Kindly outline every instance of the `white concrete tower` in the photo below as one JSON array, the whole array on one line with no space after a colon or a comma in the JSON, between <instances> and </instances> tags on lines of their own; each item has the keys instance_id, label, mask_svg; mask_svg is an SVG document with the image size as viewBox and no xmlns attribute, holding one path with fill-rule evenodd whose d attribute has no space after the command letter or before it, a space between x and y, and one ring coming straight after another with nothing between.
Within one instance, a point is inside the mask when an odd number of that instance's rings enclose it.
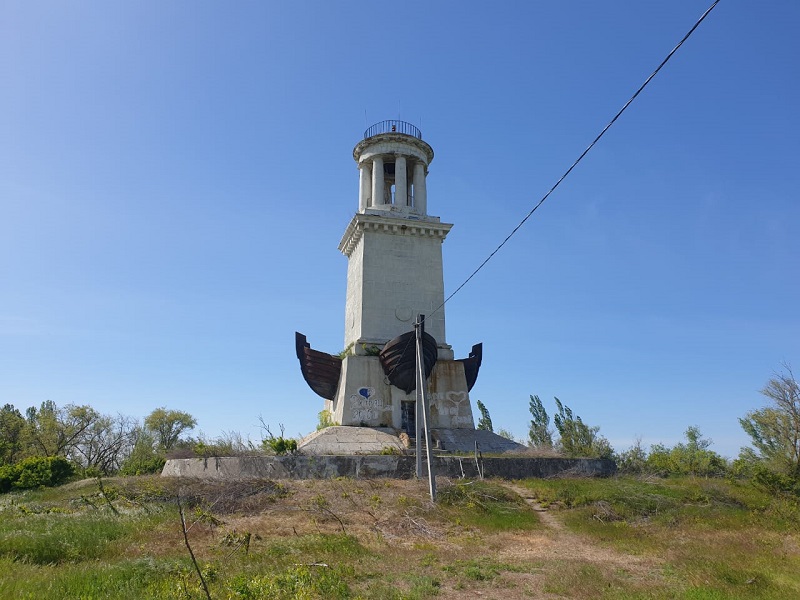
<instances>
[{"instance_id":1,"label":"white concrete tower","mask_svg":"<svg viewBox=\"0 0 800 600\"><path fill-rule=\"evenodd\" d=\"M336 394L326 406L340 425L383 426L412 433L414 429L415 392L408 392L388 382L390 377L377 355L392 340L413 330L414 319L419 314L425 315L425 330L436 342L436 361L427 384L431 403L432 427L448 429L475 428L468 394L480 365L480 347L476 345L469 359L454 360L452 348L446 343L445 327L442 243L452 226L428 214L426 178L434 153L415 126L401 121L384 121L369 128L352 153L360 172L358 209L345 232L338 249L348 258L348 270L344 341L346 350Z\"/></svg>"},{"instance_id":2,"label":"white concrete tower","mask_svg":"<svg viewBox=\"0 0 800 600\"><path fill-rule=\"evenodd\" d=\"M424 353L432 433L442 446L473 448L474 437L454 439L467 430L475 431L469 395L481 365L482 347L476 344L467 358L454 360L452 348L446 343L445 326L442 244L452 226L428 214L426 178L434 153L415 126L401 121L384 121L369 128L352 153L359 169L358 209L346 230L338 248L348 259L344 338L345 352L336 356L312 349L303 334L296 333L296 350L304 378L315 392L323 398L332 420L340 425L383 428L414 435L416 403L414 368L414 343L408 344L404 335L413 335L415 316L425 315Z\"/></svg>"},{"instance_id":3,"label":"white concrete tower","mask_svg":"<svg viewBox=\"0 0 800 600\"><path fill-rule=\"evenodd\" d=\"M363 140L356 145L353 155L360 172L358 210L346 230L338 248L348 257L348 270L344 345L357 355L364 355L381 348L390 340L412 329L416 314L426 315L426 331L437 340L439 359L454 359L451 347L447 345L445 334L444 297L442 243L453 225L441 223L439 218L427 214L426 175L434 153L414 125L399 121L384 121L368 129Z\"/></svg>"}]
</instances>

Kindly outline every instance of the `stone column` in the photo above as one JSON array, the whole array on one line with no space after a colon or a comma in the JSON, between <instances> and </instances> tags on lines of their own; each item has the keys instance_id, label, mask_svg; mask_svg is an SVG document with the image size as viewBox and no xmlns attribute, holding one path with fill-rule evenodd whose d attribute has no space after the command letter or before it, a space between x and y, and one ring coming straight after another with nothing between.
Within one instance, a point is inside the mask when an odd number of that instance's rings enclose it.
<instances>
[{"instance_id":1,"label":"stone column","mask_svg":"<svg viewBox=\"0 0 800 600\"><path fill-rule=\"evenodd\" d=\"M373 158L372 175L372 206L380 206L384 205L384 172L383 159L380 157Z\"/></svg>"},{"instance_id":2,"label":"stone column","mask_svg":"<svg viewBox=\"0 0 800 600\"><path fill-rule=\"evenodd\" d=\"M369 165L365 161L359 165L360 174L359 187L359 212L363 213L371 204L371 170Z\"/></svg>"},{"instance_id":3,"label":"stone column","mask_svg":"<svg viewBox=\"0 0 800 600\"><path fill-rule=\"evenodd\" d=\"M425 165L421 162L415 162L413 175L414 197L414 207L423 215L427 214L427 201L426 186Z\"/></svg>"},{"instance_id":4,"label":"stone column","mask_svg":"<svg viewBox=\"0 0 800 600\"><path fill-rule=\"evenodd\" d=\"M397 155L395 159L395 204L401 206L408 206L408 201L407 177L406 164L406 158L401 155Z\"/></svg>"}]
</instances>

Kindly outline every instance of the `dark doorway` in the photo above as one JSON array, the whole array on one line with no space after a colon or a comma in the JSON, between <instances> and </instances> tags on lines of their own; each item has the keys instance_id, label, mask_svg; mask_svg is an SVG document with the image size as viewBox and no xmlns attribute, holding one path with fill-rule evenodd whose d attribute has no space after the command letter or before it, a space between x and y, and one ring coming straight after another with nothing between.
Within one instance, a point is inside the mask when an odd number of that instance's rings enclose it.
<instances>
[{"instance_id":1,"label":"dark doorway","mask_svg":"<svg viewBox=\"0 0 800 600\"><path fill-rule=\"evenodd\" d=\"M401 427L404 432L409 435L410 438L415 438L416 432L415 410L416 402L412 401L401 401Z\"/></svg>"}]
</instances>

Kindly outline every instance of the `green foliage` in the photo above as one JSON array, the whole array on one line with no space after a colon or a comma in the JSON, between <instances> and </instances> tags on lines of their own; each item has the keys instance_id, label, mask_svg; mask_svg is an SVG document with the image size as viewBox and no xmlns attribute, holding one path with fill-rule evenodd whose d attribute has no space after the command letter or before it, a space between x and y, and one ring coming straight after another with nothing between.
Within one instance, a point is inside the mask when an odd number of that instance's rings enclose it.
<instances>
[{"instance_id":1,"label":"green foliage","mask_svg":"<svg viewBox=\"0 0 800 600\"><path fill-rule=\"evenodd\" d=\"M91 470L110 475L116 471L132 445L133 421L127 417L103 415L88 405L70 405L59 407L52 401L45 401L38 408L30 407L26 410L24 419L11 405L6 405L0 412L0 464L10 464L31 456L62 456L73 462L78 470Z\"/></svg>"},{"instance_id":2,"label":"green foliage","mask_svg":"<svg viewBox=\"0 0 800 600\"><path fill-rule=\"evenodd\" d=\"M798 500L769 493L751 486L728 480L679 477L662 480L616 477L604 479L570 479L530 480L524 482L541 504L561 509L560 517L569 529L611 550L664 561L662 574L673 582L680 580L678 588L671 582L661 589L639 594L621 579L613 583L616 593L609 593L609 580L569 581L562 590L562 596L588 598L793 598L800 587L797 555L785 553L782 549L787 539L794 539L800 523L800 508ZM551 580L563 585L563 576Z\"/></svg>"},{"instance_id":3,"label":"green foliage","mask_svg":"<svg viewBox=\"0 0 800 600\"><path fill-rule=\"evenodd\" d=\"M477 425L477 429L482 430L486 430L492 432L493 428L492 421L488 410L484 404L479 400L477 400L477 408L479 409L481 416L479 420Z\"/></svg>"},{"instance_id":4,"label":"green foliage","mask_svg":"<svg viewBox=\"0 0 800 600\"><path fill-rule=\"evenodd\" d=\"M554 424L560 436L558 444L558 448L567 456L572 457L611 458L614 452L607 439L602 436L598 435L599 427L591 427L584 424L580 417L574 414L568 406L562 404L559 399L554 398L559 412L554 415Z\"/></svg>"},{"instance_id":5,"label":"green foliage","mask_svg":"<svg viewBox=\"0 0 800 600\"><path fill-rule=\"evenodd\" d=\"M268 598L276 600L294 600L300 598L317 598L346 599L351 597L350 590L345 578L347 574L343 574L340 569L333 569L321 566L293 565L276 574L237 577L230 586L237 598L250 599L257 599Z\"/></svg>"},{"instance_id":6,"label":"green foliage","mask_svg":"<svg viewBox=\"0 0 800 600\"><path fill-rule=\"evenodd\" d=\"M777 473L790 476L800 480L800 384L795 380L792 370L788 365L784 365L784 371L776 374L767 383L761 393L771 401L772 405L761 409L752 411L739 420L742 427L749 436L759 457L767 468Z\"/></svg>"},{"instance_id":7,"label":"green foliage","mask_svg":"<svg viewBox=\"0 0 800 600\"><path fill-rule=\"evenodd\" d=\"M752 479L753 483L757 486L772 494L791 494L800 497L800 481L795 477L775 471L762 464L758 464L753 468Z\"/></svg>"},{"instance_id":8,"label":"green foliage","mask_svg":"<svg viewBox=\"0 0 800 600\"><path fill-rule=\"evenodd\" d=\"M621 473L636 474L641 474L647 472L647 452L642 446L641 439L637 439L635 443L631 448L618 454L614 457L617 464L618 471Z\"/></svg>"},{"instance_id":9,"label":"green foliage","mask_svg":"<svg viewBox=\"0 0 800 600\"><path fill-rule=\"evenodd\" d=\"M338 425L338 423L333 420L333 416L330 410L324 409L318 413L318 423L316 429L318 431L329 427Z\"/></svg>"},{"instance_id":10,"label":"green foliage","mask_svg":"<svg viewBox=\"0 0 800 600\"><path fill-rule=\"evenodd\" d=\"M0 467L0 492L7 492L13 489L29 489L44 486L57 486L67 481L74 473L74 467L64 457L29 457L15 464Z\"/></svg>"},{"instance_id":11,"label":"green foliage","mask_svg":"<svg viewBox=\"0 0 800 600\"><path fill-rule=\"evenodd\" d=\"M173 561L155 560L150 557L111 563L64 561L56 563L37 564L0 558L0 570L15 573L11 578L0 578L0 598L42 599L47 598L136 600L141 599L177 600L180 596L174 593L176 588L174 578L176 570ZM101 545L102 549L107 551L107 545Z\"/></svg>"},{"instance_id":12,"label":"green foliage","mask_svg":"<svg viewBox=\"0 0 800 600\"><path fill-rule=\"evenodd\" d=\"M123 522L111 514L93 513L82 515L51 514L27 516L24 520L26 529L20 530L20 518L6 519L0 527L0 555L32 564L49 565L64 562L75 562L95 559L103 555L109 543L134 530L134 525L130 522Z\"/></svg>"},{"instance_id":13,"label":"green foliage","mask_svg":"<svg viewBox=\"0 0 800 600\"><path fill-rule=\"evenodd\" d=\"M273 437L263 440L264 447L271 450L277 455L294 454L297 450L297 441L292 438L285 438L282 436Z\"/></svg>"},{"instance_id":14,"label":"green foliage","mask_svg":"<svg viewBox=\"0 0 800 600\"><path fill-rule=\"evenodd\" d=\"M458 525L468 525L491 531L499 531L536 528L539 524L536 515L526 506L522 500L503 486L487 481L462 481L439 488L437 501L440 506L452 509L451 517Z\"/></svg>"},{"instance_id":15,"label":"green foliage","mask_svg":"<svg viewBox=\"0 0 800 600\"><path fill-rule=\"evenodd\" d=\"M362 350L366 356L377 356L381 353L381 348L375 345L362 344Z\"/></svg>"},{"instance_id":16,"label":"green foliage","mask_svg":"<svg viewBox=\"0 0 800 600\"><path fill-rule=\"evenodd\" d=\"M525 597L542 592L569 598L793 598L800 587L800 559L796 546L800 529L800 500L790 494L778 494L733 480L686 477L662 478L540 479L517 482L548 508L549 516L582 537L577 549L567 535L532 536L506 532L511 529L537 528L538 515L504 484L482 481L439 488L447 502L430 505L422 487L399 486L396 482L315 481L292 484L294 491L307 490L318 496L313 502L338 513L352 528L351 535L321 533L336 526L303 507L309 499L288 494L276 510L264 510L260 501L253 503L249 484L216 484L145 477L106 482L106 496L115 496L120 515L114 516L101 501L92 506L78 501L92 483L17 492L0 499L0 598L81 598L173 600L205 597L183 544L174 502L176 488L192 497L189 535L212 598L343 599L421 600L438 597ZM232 496L240 497L252 535L214 528L220 520L207 509L222 495L216 509ZM535 550L545 540L548 552ZM395 496L400 489L414 498ZM293 518L284 523L287 509Z\"/></svg>"},{"instance_id":17,"label":"green foliage","mask_svg":"<svg viewBox=\"0 0 800 600\"><path fill-rule=\"evenodd\" d=\"M148 431L154 435L157 446L164 452L169 452L179 442L181 434L188 430L192 430L196 425L196 419L188 413L175 410L168 410L164 407L160 407L151 412L144 420L145 425Z\"/></svg>"},{"instance_id":18,"label":"green foliage","mask_svg":"<svg viewBox=\"0 0 800 600\"><path fill-rule=\"evenodd\" d=\"M120 475L127 476L136 476L140 475L161 473L166 462L166 457L154 455L148 458L139 458L125 462L119 472Z\"/></svg>"},{"instance_id":19,"label":"green foliage","mask_svg":"<svg viewBox=\"0 0 800 600\"><path fill-rule=\"evenodd\" d=\"M550 418L541 401L537 394L530 396L529 409L532 416L529 429L529 445L534 448L551 448L553 444L552 430L550 428Z\"/></svg>"},{"instance_id":20,"label":"green foliage","mask_svg":"<svg viewBox=\"0 0 800 600\"><path fill-rule=\"evenodd\" d=\"M20 412L12 404L5 404L0 411L0 466L14 463L18 458L22 450L23 445L22 435L26 425L26 421Z\"/></svg>"},{"instance_id":21,"label":"green foliage","mask_svg":"<svg viewBox=\"0 0 800 600\"><path fill-rule=\"evenodd\" d=\"M279 424L280 432L280 436L275 436L270 430L268 425L264 424L262 419L262 425L269 437L262 441L262 447L266 450L270 450L277 455L294 454L297 450L297 440L284 437L285 429L283 424Z\"/></svg>"},{"instance_id":22,"label":"green foliage","mask_svg":"<svg viewBox=\"0 0 800 600\"><path fill-rule=\"evenodd\" d=\"M709 449L713 441L704 439L698 427L690 426L685 432L686 443L679 443L670 448L662 444L655 444L650 447L650 453L646 452L638 439L634 446L614 457L620 472L630 474L650 474L662 477L688 475L706 477L719 477L731 474L730 466L724 458ZM744 476L744 463L740 463L739 476ZM753 472L748 470L747 477Z\"/></svg>"},{"instance_id":23,"label":"green foliage","mask_svg":"<svg viewBox=\"0 0 800 600\"><path fill-rule=\"evenodd\" d=\"M496 433L500 436L509 440L515 441L514 437L512 432L504 428L500 428Z\"/></svg>"},{"instance_id":24,"label":"green foliage","mask_svg":"<svg viewBox=\"0 0 800 600\"><path fill-rule=\"evenodd\" d=\"M661 444L653 445L645 463L645 468L647 472L663 476L674 475L690 475L708 477L717 477L725 475L728 471L728 466L726 460L716 453L708 449L712 442L703 438L699 429L691 425L685 432L687 443L680 443L669 449Z\"/></svg>"},{"instance_id":25,"label":"green foliage","mask_svg":"<svg viewBox=\"0 0 800 600\"><path fill-rule=\"evenodd\" d=\"M155 438L148 432L140 429L134 446L126 460L122 464L118 474L123 475L141 475L151 473L160 473L164 466L166 459L164 453L155 449Z\"/></svg>"},{"instance_id":26,"label":"green foliage","mask_svg":"<svg viewBox=\"0 0 800 600\"><path fill-rule=\"evenodd\" d=\"M354 343L351 342L346 348L339 352L339 353L335 355L342 360L348 356L353 354Z\"/></svg>"}]
</instances>

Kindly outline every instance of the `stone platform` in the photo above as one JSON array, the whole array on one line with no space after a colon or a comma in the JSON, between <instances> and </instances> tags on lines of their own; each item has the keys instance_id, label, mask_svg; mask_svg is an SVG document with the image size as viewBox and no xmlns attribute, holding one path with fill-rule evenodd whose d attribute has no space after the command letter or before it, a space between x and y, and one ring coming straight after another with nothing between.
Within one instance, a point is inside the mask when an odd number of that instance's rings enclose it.
<instances>
[{"instance_id":1,"label":"stone platform","mask_svg":"<svg viewBox=\"0 0 800 600\"><path fill-rule=\"evenodd\" d=\"M391 452L401 454L414 449L414 441L410 449L404 445L395 429L389 428L355 427L347 426L332 426L313 433L298 442L298 453L306 455L344 455L377 454ZM474 452L477 446L482 453L497 454L525 451L527 447L488 431L471 429L431 429L432 448L439 453L444 452L469 453Z\"/></svg>"}]
</instances>

